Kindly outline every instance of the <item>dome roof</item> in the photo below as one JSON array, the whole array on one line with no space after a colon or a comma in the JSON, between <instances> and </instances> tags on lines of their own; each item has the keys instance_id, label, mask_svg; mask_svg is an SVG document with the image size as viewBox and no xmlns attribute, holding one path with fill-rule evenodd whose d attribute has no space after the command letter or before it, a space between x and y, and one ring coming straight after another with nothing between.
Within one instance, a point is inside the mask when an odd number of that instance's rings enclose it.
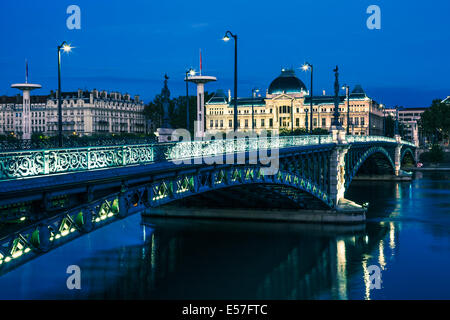
<instances>
[{"instance_id":1,"label":"dome roof","mask_svg":"<svg viewBox=\"0 0 450 320\"><path fill-rule=\"evenodd\" d=\"M305 84L301 80L297 78L294 70L290 69L282 69L281 74L277 78L273 80L268 89L268 94L295 93L299 93L307 90Z\"/></svg>"}]
</instances>

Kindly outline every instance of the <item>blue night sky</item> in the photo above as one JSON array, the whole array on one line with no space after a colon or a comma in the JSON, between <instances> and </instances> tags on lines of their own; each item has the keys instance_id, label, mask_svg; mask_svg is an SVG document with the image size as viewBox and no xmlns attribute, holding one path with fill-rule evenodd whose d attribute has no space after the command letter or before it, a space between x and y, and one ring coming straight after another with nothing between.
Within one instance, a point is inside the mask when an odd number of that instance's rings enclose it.
<instances>
[{"instance_id":1,"label":"blue night sky","mask_svg":"<svg viewBox=\"0 0 450 320\"><path fill-rule=\"evenodd\" d=\"M19 92L10 88L11 83L24 81L24 60L29 60L30 81L44 86L34 94L46 94L57 87L57 65L56 46L64 40L76 47L73 52L62 57L63 91L94 88L139 94L147 103L162 89L164 72L170 76L169 87L173 96L185 95L184 72L188 66L198 69L198 49L202 49L204 74L217 76L218 82L207 85L207 91L233 88L234 43L220 41L227 29L239 36L239 96L250 96L251 87L260 87L264 92L274 78L279 75L281 67L299 67L307 60L315 65L315 93L322 94L322 89L331 95L334 81L332 69L339 64L341 84L361 84L370 96L389 106L421 107L430 105L432 100L450 95L449 64L450 41L448 15L450 11L450 0L423 1L413 0L357 0L235 1L118 1L112 0L40 1L24 0L19 1L3 1L0 5L0 26L2 33L0 60L0 94L12 95ZM81 9L81 30L69 30L66 26L66 7L76 3ZM366 27L367 7L373 3L381 7L381 30L370 30ZM309 74L298 69L297 73L309 89ZM192 84L190 93L195 93Z\"/></svg>"}]
</instances>

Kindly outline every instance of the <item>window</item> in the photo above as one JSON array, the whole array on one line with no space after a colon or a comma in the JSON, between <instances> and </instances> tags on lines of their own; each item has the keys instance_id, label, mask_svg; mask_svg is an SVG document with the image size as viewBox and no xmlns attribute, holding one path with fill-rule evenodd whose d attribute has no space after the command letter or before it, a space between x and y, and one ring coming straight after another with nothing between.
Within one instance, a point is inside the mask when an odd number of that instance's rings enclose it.
<instances>
[{"instance_id":1,"label":"window","mask_svg":"<svg viewBox=\"0 0 450 320\"><path fill-rule=\"evenodd\" d=\"M265 127L265 123L264 119L261 119L261 127Z\"/></svg>"},{"instance_id":2,"label":"window","mask_svg":"<svg viewBox=\"0 0 450 320\"><path fill-rule=\"evenodd\" d=\"M326 127L326 118L322 118L322 127Z\"/></svg>"},{"instance_id":3,"label":"window","mask_svg":"<svg viewBox=\"0 0 450 320\"><path fill-rule=\"evenodd\" d=\"M365 118L363 117L361 117L361 126L364 126L365 124Z\"/></svg>"},{"instance_id":4,"label":"window","mask_svg":"<svg viewBox=\"0 0 450 320\"><path fill-rule=\"evenodd\" d=\"M215 120L215 127L218 127L218 120Z\"/></svg>"},{"instance_id":5,"label":"window","mask_svg":"<svg viewBox=\"0 0 450 320\"><path fill-rule=\"evenodd\" d=\"M220 126L222 129L223 125L223 120L220 120Z\"/></svg>"},{"instance_id":6,"label":"window","mask_svg":"<svg viewBox=\"0 0 450 320\"><path fill-rule=\"evenodd\" d=\"M245 126L247 129L248 125L248 119L245 119Z\"/></svg>"},{"instance_id":7,"label":"window","mask_svg":"<svg viewBox=\"0 0 450 320\"><path fill-rule=\"evenodd\" d=\"M296 126L299 127L300 126L299 122L299 118L296 118Z\"/></svg>"},{"instance_id":8,"label":"window","mask_svg":"<svg viewBox=\"0 0 450 320\"><path fill-rule=\"evenodd\" d=\"M213 126L213 120L210 120L210 128L214 127Z\"/></svg>"},{"instance_id":9,"label":"window","mask_svg":"<svg viewBox=\"0 0 450 320\"><path fill-rule=\"evenodd\" d=\"M233 124L232 126L232 120L229 120L229 128L232 128Z\"/></svg>"},{"instance_id":10,"label":"window","mask_svg":"<svg viewBox=\"0 0 450 320\"><path fill-rule=\"evenodd\" d=\"M317 128L317 118L314 118L313 121L313 126L316 126Z\"/></svg>"},{"instance_id":11,"label":"window","mask_svg":"<svg viewBox=\"0 0 450 320\"><path fill-rule=\"evenodd\" d=\"M273 120L271 117L269 120L269 127L273 127Z\"/></svg>"}]
</instances>

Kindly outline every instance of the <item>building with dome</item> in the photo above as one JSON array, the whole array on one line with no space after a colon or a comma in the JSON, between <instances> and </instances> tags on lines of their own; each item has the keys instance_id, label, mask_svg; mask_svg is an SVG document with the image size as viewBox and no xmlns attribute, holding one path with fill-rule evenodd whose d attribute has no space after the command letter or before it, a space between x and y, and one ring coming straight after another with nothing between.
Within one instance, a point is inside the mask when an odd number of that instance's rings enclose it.
<instances>
[{"instance_id":1,"label":"building with dome","mask_svg":"<svg viewBox=\"0 0 450 320\"><path fill-rule=\"evenodd\" d=\"M252 131L252 113L254 121L254 129L258 134L263 130L268 130L275 134L285 131L289 131L301 128L311 128L310 119L310 104L311 98L308 90L304 83L297 77L293 69L282 69L280 75L271 82L264 97L259 97L238 98L238 128L242 131ZM383 135L384 130L383 125L383 106L367 96L362 87L357 84L349 94L350 120L350 132L355 135ZM206 129L208 133L228 132L233 130L233 114L234 100L222 90L218 90L215 94L206 104ZM319 128L329 130L332 122L334 109L334 95L325 95L313 96L313 129ZM341 125L347 129L347 113L348 107L345 93L340 98Z\"/></svg>"}]
</instances>

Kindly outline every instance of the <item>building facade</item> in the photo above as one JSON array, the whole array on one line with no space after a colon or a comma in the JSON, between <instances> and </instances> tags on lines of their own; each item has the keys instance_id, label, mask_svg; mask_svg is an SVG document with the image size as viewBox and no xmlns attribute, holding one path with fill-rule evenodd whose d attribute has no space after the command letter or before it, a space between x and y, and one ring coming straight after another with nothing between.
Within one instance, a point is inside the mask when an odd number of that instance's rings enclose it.
<instances>
[{"instance_id":1,"label":"building facade","mask_svg":"<svg viewBox=\"0 0 450 320\"><path fill-rule=\"evenodd\" d=\"M132 98L129 94L122 94L114 92L99 91L95 90L89 91L63 92L61 96L63 133L82 136L96 134L130 133L137 134L146 133L146 123L144 113L144 103L137 95ZM57 95L53 90L49 96L31 96L31 120L33 133L40 132L46 135L58 135L58 120ZM11 97L0 97L0 134L12 134L20 138L22 131L22 112L23 108L21 95Z\"/></svg>"},{"instance_id":2,"label":"building facade","mask_svg":"<svg viewBox=\"0 0 450 320\"><path fill-rule=\"evenodd\" d=\"M302 128L311 128L310 113L310 97L306 87L302 81L297 78L293 70L282 69L280 76L273 80L268 89L265 97L238 98L238 130L252 131L252 116L254 120L254 129L258 134L264 129L278 134L283 131L287 131ZM349 106L345 95L339 96L340 121L344 128L350 127L350 133L356 135L383 135L384 129L384 106L379 104L367 96L362 87L357 85L349 95ZM206 119L206 130L210 133L233 131L233 113L234 101L225 95L220 89L205 105ZM334 109L334 96L313 96L313 110L312 129L318 128L330 130ZM347 111L349 107L349 123L347 120Z\"/></svg>"},{"instance_id":3,"label":"building facade","mask_svg":"<svg viewBox=\"0 0 450 320\"><path fill-rule=\"evenodd\" d=\"M0 96L0 134L9 134L17 137L21 137L23 129L23 125L22 121L23 117L23 101L22 97L19 93L18 95L9 97L5 96ZM46 108L48 96L30 96L31 111L31 128L32 132L46 132Z\"/></svg>"},{"instance_id":4,"label":"building facade","mask_svg":"<svg viewBox=\"0 0 450 320\"><path fill-rule=\"evenodd\" d=\"M425 144L424 138L420 130L418 123L420 119L422 114L428 108L406 108L400 107L398 111L399 122L403 124L403 139L413 142L417 146ZM396 118L396 108L386 108L386 116L390 116Z\"/></svg>"}]
</instances>

